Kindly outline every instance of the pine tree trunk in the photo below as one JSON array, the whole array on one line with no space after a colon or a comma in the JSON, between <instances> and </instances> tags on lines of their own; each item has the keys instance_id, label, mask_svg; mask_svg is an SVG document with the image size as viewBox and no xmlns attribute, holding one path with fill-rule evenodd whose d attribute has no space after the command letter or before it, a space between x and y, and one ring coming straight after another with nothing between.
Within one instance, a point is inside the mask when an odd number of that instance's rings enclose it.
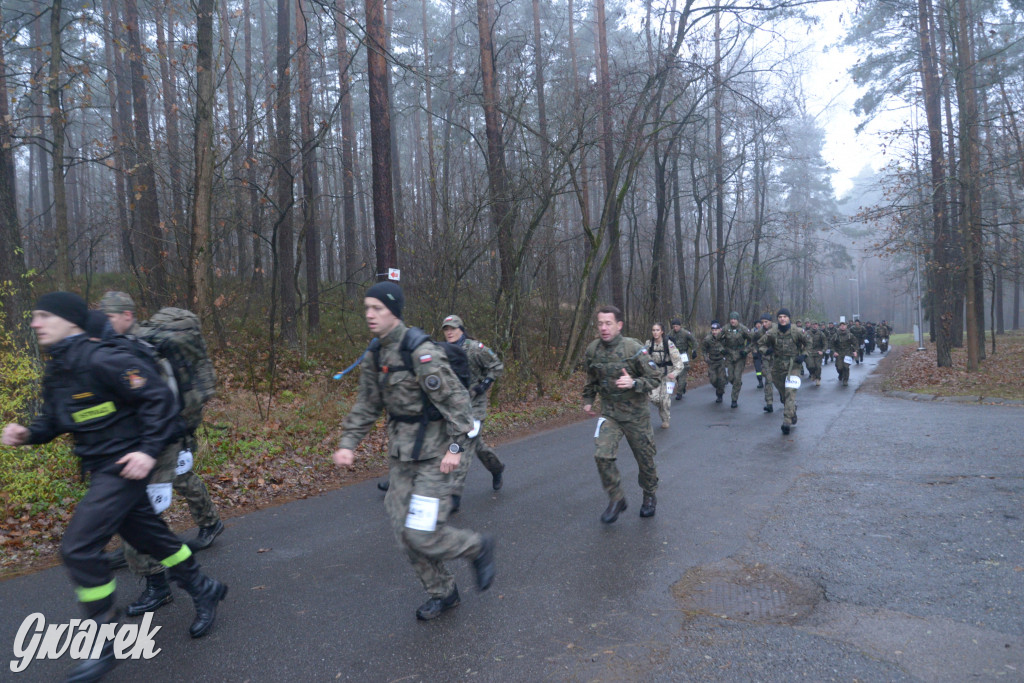
<instances>
[{"instance_id":1,"label":"pine tree trunk","mask_svg":"<svg viewBox=\"0 0 1024 683\"><path fill-rule=\"evenodd\" d=\"M320 328L320 237L317 210L319 180L317 169L317 143L312 114L312 82L307 28L305 20L306 0L296 0L296 24L298 40L299 102L303 200L303 227L306 264L307 312L307 332L314 336Z\"/></svg>"},{"instance_id":2,"label":"pine tree trunk","mask_svg":"<svg viewBox=\"0 0 1024 683\"><path fill-rule=\"evenodd\" d=\"M376 251L377 277L384 278L389 268L398 267L391 166L392 160L390 106L388 69L384 48L386 44L384 22L383 0L365 0L368 71L369 101L371 132L374 230Z\"/></svg>"},{"instance_id":3,"label":"pine tree trunk","mask_svg":"<svg viewBox=\"0 0 1024 683\"><path fill-rule=\"evenodd\" d=\"M194 157L195 161L195 197L193 203L189 260L191 277L188 300L202 318L213 314L211 283L212 271L212 253L211 224L214 166L213 126L215 93L213 59L213 16L215 9L215 0L197 0L196 7L197 32L196 37L197 59Z\"/></svg>"},{"instance_id":4,"label":"pine tree trunk","mask_svg":"<svg viewBox=\"0 0 1024 683\"><path fill-rule=\"evenodd\" d=\"M338 42L338 56L340 96L340 111L342 143L341 149L342 171L342 199L344 240L339 239L339 245L342 250L341 260L344 270L342 278L346 283L346 291L349 297L357 296L357 285L355 277L359 261L358 256L360 251L357 242L356 199L354 185L356 172L354 153L354 138L356 133L353 119L351 89L351 78L352 58L347 45L347 31L345 25L345 0L335 0L335 10L334 14L336 34Z\"/></svg>"},{"instance_id":5,"label":"pine tree trunk","mask_svg":"<svg viewBox=\"0 0 1024 683\"><path fill-rule=\"evenodd\" d=\"M50 9L50 56L49 79L47 87L50 111L50 124L53 137L51 153L51 165L54 196L54 222L56 237L56 283L58 288L64 290L70 289L71 272L70 268L69 237L64 167L65 123L61 94L60 76L62 60L61 23L62 17L62 0L54 0Z\"/></svg>"}]
</instances>

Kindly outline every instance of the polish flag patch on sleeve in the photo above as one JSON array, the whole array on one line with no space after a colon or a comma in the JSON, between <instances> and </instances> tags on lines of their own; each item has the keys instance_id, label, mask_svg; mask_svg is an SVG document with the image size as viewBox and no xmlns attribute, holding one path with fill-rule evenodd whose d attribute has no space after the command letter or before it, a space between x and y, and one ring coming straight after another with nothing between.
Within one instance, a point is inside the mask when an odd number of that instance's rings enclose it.
<instances>
[{"instance_id":1,"label":"polish flag patch on sleeve","mask_svg":"<svg viewBox=\"0 0 1024 683\"><path fill-rule=\"evenodd\" d=\"M419 357L420 364L421 363L428 363L432 361L432 356L429 354L424 354Z\"/></svg>"}]
</instances>

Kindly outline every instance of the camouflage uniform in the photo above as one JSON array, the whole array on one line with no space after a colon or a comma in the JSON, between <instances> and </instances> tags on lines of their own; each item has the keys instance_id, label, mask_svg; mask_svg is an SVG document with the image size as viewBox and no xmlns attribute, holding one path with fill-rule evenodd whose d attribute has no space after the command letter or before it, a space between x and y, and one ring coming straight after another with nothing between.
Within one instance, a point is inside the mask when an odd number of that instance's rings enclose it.
<instances>
[{"instance_id":1,"label":"camouflage uniform","mask_svg":"<svg viewBox=\"0 0 1024 683\"><path fill-rule=\"evenodd\" d=\"M182 439L168 445L158 458L150 477L150 484L172 483L172 490L186 500L194 523L200 528L214 526L221 521L215 505L205 484L192 468L180 475L175 475L179 453L186 447L192 452L194 464L198 459L198 440L191 434ZM166 568L156 558L139 552L125 541L124 546L125 559L132 573L142 576L152 576L163 573ZM135 312L135 305L130 295L123 292L106 292L101 301L101 309L106 313L118 313L130 310ZM125 332L125 336L138 338L141 331L140 325L136 322Z\"/></svg>"},{"instance_id":2,"label":"camouflage uniform","mask_svg":"<svg viewBox=\"0 0 1024 683\"><path fill-rule=\"evenodd\" d=\"M836 334L831 346L835 359L835 366L843 386L847 386L850 372L850 365L845 361L845 357L853 358L858 350L858 342L855 336L848 330L840 330Z\"/></svg>"},{"instance_id":3,"label":"camouflage uniform","mask_svg":"<svg viewBox=\"0 0 1024 683\"><path fill-rule=\"evenodd\" d=\"M796 389L785 388L786 380L798 363L798 356L802 354L808 346L809 341L805 332L800 328L791 324L784 332L777 323L762 336L759 345L762 352L770 355L772 359L772 374L775 387L784 403L783 425L787 427L797 422Z\"/></svg>"},{"instance_id":4,"label":"camouflage uniform","mask_svg":"<svg viewBox=\"0 0 1024 683\"><path fill-rule=\"evenodd\" d=\"M721 334L722 342L727 351L726 358L726 365L728 373L728 380L732 385L732 402L737 403L742 385L742 377L746 364L746 359L751 339L750 330L739 323L734 327L730 324L725 325Z\"/></svg>"},{"instance_id":5,"label":"camouflage uniform","mask_svg":"<svg viewBox=\"0 0 1024 683\"><path fill-rule=\"evenodd\" d=\"M833 360L832 355L832 351L834 340L838 331L833 322L828 322L826 327L822 328L826 341L826 352L824 362L826 365Z\"/></svg>"},{"instance_id":6,"label":"camouflage uniform","mask_svg":"<svg viewBox=\"0 0 1024 683\"><path fill-rule=\"evenodd\" d=\"M774 393L772 375L772 360L770 356L765 356L761 351L760 346L755 346L762 359L762 375L764 387L765 412L773 412ZM768 320L766 325L758 332L752 332L752 342L756 345L767 331L773 328L776 325Z\"/></svg>"},{"instance_id":7,"label":"camouflage uniform","mask_svg":"<svg viewBox=\"0 0 1024 683\"><path fill-rule=\"evenodd\" d=\"M598 338L588 345L585 355L585 366L587 381L583 390L584 404L592 405L599 394L601 401L601 414L595 434L595 460L602 484L611 501L624 499L619 471L616 465L616 456L620 440L625 436L638 465L638 482L645 496L653 496L657 489L658 479L655 463L656 447L653 439L647 395L661 384L661 374L640 341L619 334L607 343ZM622 376L623 368L634 380L633 387L623 390L616 386L617 379Z\"/></svg>"},{"instance_id":8,"label":"camouflage uniform","mask_svg":"<svg viewBox=\"0 0 1024 683\"><path fill-rule=\"evenodd\" d=\"M670 411L672 395L668 390L669 374L674 374L677 378L684 367L679 351L672 341L663 336L661 343L656 343L653 339L648 341L646 348L652 360L656 363L662 376L662 380L658 387L652 390L649 395L650 402L658 407L662 428L668 428L671 417Z\"/></svg>"},{"instance_id":9,"label":"camouflage uniform","mask_svg":"<svg viewBox=\"0 0 1024 683\"><path fill-rule=\"evenodd\" d=\"M856 353L854 354L857 365L863 360L863 348L867 334L866 328L858 320L849 327L849 331L857 341Z\"/></svg>"},{"instance_id":10,"label":"camouflage uniform","mask_svg":"<svg viewBox=\"0 0 1024 683\"><path fill-rule=\"evenodd\" d=\"M440 464L449 444L456 443L463 447L462 459L471 455L465 451L471 446L468 434L474 427L471 397L452 370L439 346L427 341L412 350L412 370L405 370L399 343L409 329L401 322L381 340L378 369L371 353L362 362L357 402L344 420L339 449L354 449L375 424L383 408L388 411L389 485L385 505L397 542L412 565L426 591L434 598L448 597L455 588L454 576L443 561L461 557L476 558L483 548L483 537L479 533L452 527L447 524L457 469L447 474L441 472ZM413 495L439 506L434 531L419 530L407 527ZM427 423L419 453L414 451L421 422L401 421L395 418L421 416L425 408L425 395L444 417Z\"/></svg>"},{"instance_id":11,"label":"camouflage uniform","mask_svg":"<svg viewBox=\"0 0 1024 683\"><path fill-rule=\"evenodd\" d=\"M727 382L725 359L726 350L722 342L721 332L717 338L710 331L703 341L702 348L708 369L709 382L715 388L716 396L720 399L724 393Z\"/></svg>"},{"instance_id":12,"label":"camouflage uniform","mask_svg":"<svg viewBox=\"0 0 1024 683\"><path fill-rule=\"evenodd\" d=\"M825 350L827 346L827 341L823 332L815 326L806 332L809 341L806 364L809 372L809 378L815 381L819 386L821 381L822 364Z\"/></svg>"},{"instance_id":13,"label":"camouflage uniform","mask_svg":"<svg viewBox=\"0 0 1024 683\"><path fill-rule=\"evenodd\" d=\"M470 392L472 396L473 417L482 424L485 420L488 406L488 389L502 375L504 368L503 363L493 351L481 342L469 338L464 335L457 343L466 353L471 371ZM472 443L475 454L493 476L504 471L504 465L490 446L484 442L481 433ZM472 453L460 459L454 494L461 496L472 459ZM462 320L455 316L451 316L444 320L454 319L455 327L462 327Z\"/></svg>"},{"instance_id":14,"label":"camouflage uniform","mask_svg":"<svg viewBox=\"0 0 1024 683\"><path fill-rule=\"evenodd\" d=\"M692 333L685 328L681 327L679 332L671 331L667 336L669 340L673 342L680 354L686 354L687 358L683 363L681 371L677 374L676 381L677 383L675 396L678 400L685 393L687 386L687 373L690 362L696 360L697 343Z\"/></svg>"}]
</instances>

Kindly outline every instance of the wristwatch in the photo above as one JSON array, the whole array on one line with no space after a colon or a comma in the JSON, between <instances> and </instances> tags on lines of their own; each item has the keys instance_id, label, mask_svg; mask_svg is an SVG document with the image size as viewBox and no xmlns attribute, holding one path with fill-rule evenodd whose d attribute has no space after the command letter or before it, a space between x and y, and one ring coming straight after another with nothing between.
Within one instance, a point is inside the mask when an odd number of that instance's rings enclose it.
<instances>
[{"instance_id":1,"label":"wristwatch","mask_svg":"<svg viewBox=\"0 0 1024 683\"><path fill-rule=\"evenodd\" d=\"M456 454L461 453L464 449L457 443L454 442L449 445L448 449L449 453Z\"/></svg>"}]
</instances>

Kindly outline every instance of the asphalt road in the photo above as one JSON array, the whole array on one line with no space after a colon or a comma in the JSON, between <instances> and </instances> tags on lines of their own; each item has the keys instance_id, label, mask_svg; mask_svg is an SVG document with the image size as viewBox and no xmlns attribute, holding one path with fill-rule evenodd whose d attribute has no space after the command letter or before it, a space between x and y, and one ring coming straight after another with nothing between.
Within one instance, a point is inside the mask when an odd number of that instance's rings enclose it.
<instances>
[{"instance_id":1,"label":"asphalt road","mask_svg":"<svg viewBox=\"0 0 1024 683\"><path fill-rule=\"evenodd\" d=\"M877 353L852 371L851 387L841 388L827 365L823 387L799 390L799 423L788 437L780 434L781 411L766 415L752 374L747 373L738 410L714 402L711 387L696 388L674 405L672 427L661 431L654 412L660 482L657 516L641 520L635 464L624 442L619 459L630 507L614 525L598 522L606 503L592 459L594 420L517 440L497 450L507 465L504 490L494 494L484 468L474 464L460 515L452 523L492 532L498 537L498 576L491 591L476 593L469 563L455 565L463 604L433 622L417 622L413 612L426 596L395 546L374 481L230 520L214 547L198 555L206 570L231 586L212 633L198 641L186 636L193 609L184 592L155 615L161 652L153 660L122 662L109 681L547 681L828 681L1024 681L1024 445L1024 413L1020 408L912 402L881 396L869 374L879 358ZM62 567L0 583L0 648L11 653L18 626L33 611L59 623L79 616ZM72 661L36 661L21 675L2 669L4 680L59 680ZM120 602L133 600L142 585L123 571L118 574Z\"/></svg>"}]
</instances>

